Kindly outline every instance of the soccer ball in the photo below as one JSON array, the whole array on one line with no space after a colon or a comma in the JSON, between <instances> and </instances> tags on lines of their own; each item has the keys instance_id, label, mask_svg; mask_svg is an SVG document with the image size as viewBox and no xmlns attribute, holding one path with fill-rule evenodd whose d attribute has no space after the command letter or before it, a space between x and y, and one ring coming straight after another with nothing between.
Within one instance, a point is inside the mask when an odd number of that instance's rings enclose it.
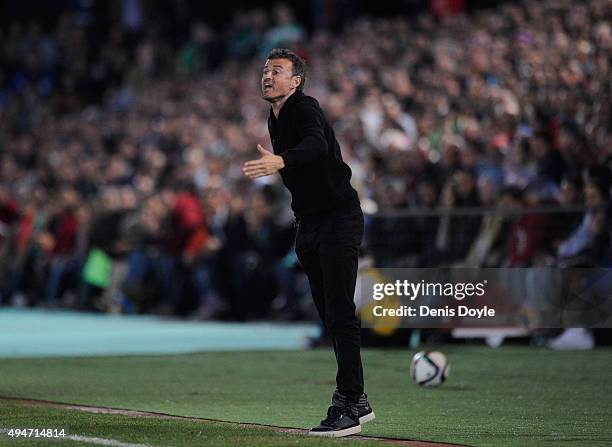
<instances>
[{"instance_id":1,"label":"soccer ball","mask_svg":"<svg viewBox=\"0 0 612 447\"><path fill-rule=\"evenodd\" d=\"M412 379L419 385L426 387L433 387L438 386L445 381L449 374L450 366L446 357L443 353L436 351L421 351L413 356L410 370Z\"/></svg>"}]
</instances>

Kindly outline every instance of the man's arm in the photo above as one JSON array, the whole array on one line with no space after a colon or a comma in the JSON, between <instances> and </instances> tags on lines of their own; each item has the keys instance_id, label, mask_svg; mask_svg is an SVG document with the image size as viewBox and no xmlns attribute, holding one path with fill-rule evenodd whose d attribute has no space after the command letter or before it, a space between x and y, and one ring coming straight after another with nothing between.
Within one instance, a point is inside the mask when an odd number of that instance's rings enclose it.
<instances>
[{"instance_id":1,"label":"man's arm","mask_svg":"<svg viewBox=\"0 0 612 447\"><path fill-rule=\"evenodd\" d=\"M316 161L327 154L328 147L324 131L324 125L325 119L320 109L313 104L305 103L301 103L295 117L298 135L300 142L297 146L288 149L280 155L284 161L284 165L288 167L293 167Z\"/></svg>"},{"instance_id":2,"label":"man's arm","mask_svg":"<svg viewBox=\"0 0 612 447\"><path fill-rule=\"evenodd\" d=\"M273 174L284 167L293 167L298 166L316 161L327 154L328 147L324 131L324 125L325 119L320 109L313 104L301 104L296 113L297 131L300 142L296 147L287 150L280 155L275 155L258 144L258 149L261 155L261 159L248 161L243 166L243 171L246 176L252 179Z\"/></svg>"}]
</instances>

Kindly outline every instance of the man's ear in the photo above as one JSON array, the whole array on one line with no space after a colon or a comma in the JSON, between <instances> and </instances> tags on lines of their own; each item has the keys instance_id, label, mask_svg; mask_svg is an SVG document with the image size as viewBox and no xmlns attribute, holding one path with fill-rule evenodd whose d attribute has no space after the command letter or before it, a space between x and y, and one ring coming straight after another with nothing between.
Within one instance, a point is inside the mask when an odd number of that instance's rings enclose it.
<instances>
[{"instance_id":1,"label":"man's ear","mask_svg":"<svg viewBox=\"0 0 612 447\"><path fill-rule=\"evenodd\" d=\"M296 75L292 77L292 86L295 90L296 89L298 88L302 81L302 77L298 75Z\"/></svg>"}]
</instances>

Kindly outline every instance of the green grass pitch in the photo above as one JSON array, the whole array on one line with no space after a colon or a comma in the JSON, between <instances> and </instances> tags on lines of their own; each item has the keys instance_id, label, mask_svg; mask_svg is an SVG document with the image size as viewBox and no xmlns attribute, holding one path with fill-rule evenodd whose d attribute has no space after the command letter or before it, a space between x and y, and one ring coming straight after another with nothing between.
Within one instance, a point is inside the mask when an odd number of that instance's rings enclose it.
<instances>
[{"instance_id":1,"label":"green grass pitch","mask_svg":"<svg viewBox=\"0 0 612 447\"><path fill-rule=\"evenodd\" d=\"M363 426L363 435L423 440L481 446L612 446L612 349L602 348L586 352L560 352L524 347L504 347L499 349L456 345L435 347L446 353L451 363L450 379L438 389L424 389L412 384L408 373L412 351L366 349L363 354L367 391L377 416L376 420ZM0 359L0 395L61 402L140 410L234 422L266 424L285 427L308 428L323 418L334 386L335 367L331 350L322 349L311 351L209 353L167 356L130 356L71 358ZM345 441L310 439L306 436L286 434L269 429L194 420L165 420L84 413L73 410L25 406L15 401L0 400L0 428L25 427L65 428L68 433L160 446L217 445L221 446L348 445ZM78 442L23 439L17 441L0 432L0 445L78 445ZM383 445L378 441L361 441L359 445Z\"/></svg>"}]
</instances>

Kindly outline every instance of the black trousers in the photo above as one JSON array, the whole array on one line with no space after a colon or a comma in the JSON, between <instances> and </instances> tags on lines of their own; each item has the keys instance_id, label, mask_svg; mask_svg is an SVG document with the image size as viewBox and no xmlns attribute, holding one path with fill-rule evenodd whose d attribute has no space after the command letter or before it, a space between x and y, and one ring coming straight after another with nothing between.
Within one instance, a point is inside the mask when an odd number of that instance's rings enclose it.
<instances>
[{"instance_id":1,"label":"black trousers","mask_svg":"<svg viewBox=\"0 0 612 447\"><path fill-rule=\"evenodd\" d=\"M356 404L364 390L362 365L360 353L360 322L355 313L354 295L357 273L359 248L363 237L364 221L361 209L357 208L349 211L314 220L303 220L299 222L296 243L296 254L308 278L314 302L323 323L332 340L337 363L337 373L336 380L338 391Z\"/></svg>"}]
</instances>

